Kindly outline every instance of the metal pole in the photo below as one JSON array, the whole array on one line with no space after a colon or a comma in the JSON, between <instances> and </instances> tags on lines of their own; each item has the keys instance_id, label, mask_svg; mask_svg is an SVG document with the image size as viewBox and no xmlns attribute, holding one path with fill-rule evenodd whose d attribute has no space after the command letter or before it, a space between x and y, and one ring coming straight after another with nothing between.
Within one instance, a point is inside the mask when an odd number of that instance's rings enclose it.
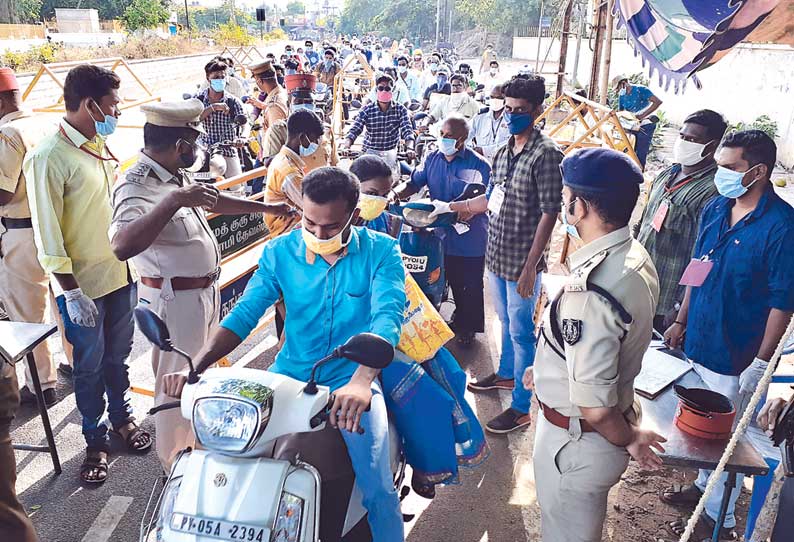
<instances>
[{"instance_id":1,"label":"metal pole","mask_svg":"<svg viewBox=\"0 0 794 542\"><path fill-rule=\"evenodd\" d=\"M436 0L437 7L436 12L436 28L435 37L436 47L438 46L439 40L440 26L441 4L441 0Z\"/></svg>"},{"instance_id":2,"label":"metal pole","mask_svg":"<svg viewBox=\"0 0 794 542\"><path fill-rule=\"evenodd\" d=\"M601 53L603 42L603 35L606 5L599 2L599 0L595 0L596 4L596 33L593 46L593 55L591 67L589 86L589 99L593 101L598 101L598 95L599 71L601 59Z\"/></svg>"},{"instance_id":3,"label":"metal pole","mask_svg":"<svg viewBox=\"0 0 794 542\"><path fill-rule=\"evenodd\" d=\"M580 23L577 36L577 41L573 66L572 81L574 85L578 85L578 69L582 39L585 31L586 23L586 8L579 5L577 11L578 15L580 18Z\"/></svg>"},{"instance_id":4,"label":"metal pole","mask_svg":"<svg viewBox=\"0 0 794 542\"><path fill-rule=\"evenodd\" d=\"M557 74L557 78L556 97L560 97L563 91L565 71L565 69L567 58L569 35L573 4L573 0L568 0L568 2L564 13L560 41L560 53Z\"/></svg>"},{"instance_id":5,"label":"metal pole","mask_svg":"<svg viewBox=\"0 0 794 542\"><path fill-rule=\"evenodd\" d=\"M186 20L186 24L188 32L188 35L190 35L191 28L190 25L189 13L188 8L188 4L187 0L185 0L184 3Z\"/></svg>"},{"instance_id":6,"label":"metal pole","mask_svg":"<svg viewBox=\"0 0 794 542\"><path fill-rule=\"evenodd\" d=\"M537 45L536 63L535 72L540 72L540 62L541 44L542 24L542 20L544 8L544 0L541 0L540 3L539 17L538 24Z\"/></svg>"}]
</instances>

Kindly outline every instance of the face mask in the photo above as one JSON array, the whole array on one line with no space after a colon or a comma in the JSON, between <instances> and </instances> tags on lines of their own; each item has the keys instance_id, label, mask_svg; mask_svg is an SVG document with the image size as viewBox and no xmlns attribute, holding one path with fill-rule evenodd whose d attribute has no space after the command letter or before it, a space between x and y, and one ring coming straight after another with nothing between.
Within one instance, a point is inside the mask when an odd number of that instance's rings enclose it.
<instances>
[{"instance_id":1,"label":"face mask","mask_svg":"<svg viewBox=\"0 0 794 542\"><path fill-rule=\"evenodd\" d=\"M567 217L567 212L570 207L576 200L572 200L567 206L564 205L561 213L562 217L562 221L565 227L567 234L572 238L581 241L581 237L578 232L576 225L569 223ZM577 219L577 223L579 222Z\"/></svg>"},{"instance_id":2,"label":"face mask","mask_svg":"<svg viewBox=\"0 0 794 542\"><path fill-rule=\"evenodd\" d=\"M754 168L750 168L747 172L737 172L718 165L714 180L719 193L726 198L736 199L746 194L749 189L757 180L752 181L747 187L742 184L743 179L746 174Z\"/></svg>"},{"instance_id":3,"label":"face mask","mask_svg":"<svg viewBox=\"0 0 794 542\"><path fill-rule=\"evenodd\" d=\"M291 107L291 111L293 112L301 110L306 110L311 112L315 112L316 110L315 105L312 103L302 103L298 104L293 104Z\"/></svg>"},{"instance_id":4,"label":"face mask","mask_svg":"<svg viewBox=\"0 0 794 542\"><path fill-rule=\"evenodd\" d=\"M393 92L391 91L380 90L378 91L377 92L377 101L381 102L386 103L391 101L393 97Z\"/></svg>"},{"instance_id":5,"label":"face mask","mask_svg":"<svg viewBox=\"0 0 794 542\"><path fill-rule=\"evenodd\" d=\"M346 224L338 234L329 239L320 239L308 230L304 222L301 229L303 239L307 249L316 254L322 256L336 253L343 249L350 241L352 235L348 236L347 240L343 241L342 238L351 222L353 216L352 213Z\"/></svg>"},{"instance_id":6,"label":"face mask","mask_svg":"<svg viewBox=\"0 0 794 542\"><path fill-rule=\"evenodd\" d=\"M437 83L438 87L442 87L447 83L447 79L446 75L441 75L437 76Z\"/></svg>"},{"instance_id":7,"label":"face mask","mask_svg":"<svg viewBox=\"0 0 794 542\"><path fill-rule=\"evenodd\" d=\"M432 61L429 65L430 70L433 72L437 71L438 67L438 64L436 63L432 63Z\"/></svg>"},{"instance_id":8,"label":"face mask","mask_svg":"<svg viewBox=\"0 0 794 542\"><path fill-rule=\"evenodd\" d=\"M220 93L224 91L226 84L226 79L211 79L209 82L211 87L213 91Z\"/></svg>"},{"instance_id":9,"label":"face mask","mask_svg":"<svg viewBox=\"0 0 794 542\"><path fill-rule=\"evenodd\" d=\"M678 137L675 142L673 148L673 152L674 162L686 166L691 166L696 164L703 160L703 151L707 144L702 144L684 140L680 137Z\"/></svg>"},{"instance_id":10,"label":"face mask","mask_svg":"<svg viewBox=\"0 0 794 542\"><path fill-rule=\"evenodd\" d=\"M497 73L497 69L495 68L490 68L489 72L491 76L495 76Z\"/></svg>"},{"instance_id":11,"label":"face mask","mask_svg":"<svg viewBox=\"0 0 794 542\"><path fill-rule=\"evenodd\" d=\"M95 128L98 135L102 137L107 137L114 133L117 126L118 120L115 116L104 114L104 121L96 121L86 105L87 110L92 119L95 123ZM94 102L97 108L102 111L96 102Z\"/></svg>"},{"instance_id":12,"label":"face mask","mask_svg":"<svg viewBox=\"0 0 794 542\"><path fill-rule=\"evenodd\" d=\"M388 198L384 197L366 194L361 194L358 206L360 210L360 217L366 221L371 221L381 215L388 205Z\"/></svg>"},{"instance_id":13,"label":"face mask","mask_svg":"<svg viewBox=\"0 0 794 542\"><path fill-rule=\"evenodd\" d=\"M313 52L313 48L311 47L307 47L306 49L306 53L309 53Z\"/></svg>"},{"instance_id":14,"label":"face mask","mask_svg":"<svg viewBox=\"0 0 794 542\"><path fill-rule=\"evenodd\" d=\"M315 153L319 146L319 142L310 142L306 148L301 143L299 146L299 155L303 157L309 156Z\"/></svg>"},{"instance_id":15,"label":"face mask","mask_svg":"<svg viewBox=\"0 0 794 542\"><path fill-rule=\"evenodd\" d=\"M500 111L504 109L505 101L503 98L490 98L489 103L491 110L496 112Z\"/></svg>"},{"instance_id":16,"label":"face mask","mask_svg":"<svg viewBox=\"0 0 794 542\"><path fill-rule=\"evenodd\" d=\"M441 138L438 143L438 147L441 152L446 156L450 156L454 155L457 151L457 140L450 138Z\"/></svg>"},{"instance_id":17,"label":"face mask","mask_svg":"<svg viewBox=\"0 0 794 542\"><path fill-rule=\"evenodd\" d=\"M193 145L186 141L180 139L177 143L178 147L181 143L184 143L191 149L187 152L179 152L180 160L183 165L183 169L192 168L197 161L198 155L197 148Z\"/></svg>"},{"instance_id":18,"label":"face mask","mask_svg":"<svg viewBox=\"0 0 794 542\"><path fill-rule=\"evenodd\" d=\"M618 95L621 96L625 96L626 94L626 89L624 88L620 88L618 92Z\"/></svg>"},{"instance_id":19,"label":"face mask","mask_svg":"<svg viewBox=\"0 0 794 542\"><path fill-rule=\"evenodd\" d=\"M333 60L327 59L324 62L326 69L330 69L331 68L333 64Z\"/></svg>"},{"instance_id":20,"label":"face mask","mask_svg":"<svg viewBox=\"0 0 794 542\"><path fill-rule=\"evenodd\" d=\"M397 69L400 74L404 74L407 73L409 67L400 65Z\"/></svg>"},{"instance_id":21,"label":"face mask","mask_svg":"<svg viewBox=\"0 0 794 542\"><path fill-rule=\"evenodd\" d=\"M523 132L529 128L533 123L533 119L531 113L517 113L505 112L504 116L506 124L511 135L515 135Z\"/></svg>"}]
</instances>

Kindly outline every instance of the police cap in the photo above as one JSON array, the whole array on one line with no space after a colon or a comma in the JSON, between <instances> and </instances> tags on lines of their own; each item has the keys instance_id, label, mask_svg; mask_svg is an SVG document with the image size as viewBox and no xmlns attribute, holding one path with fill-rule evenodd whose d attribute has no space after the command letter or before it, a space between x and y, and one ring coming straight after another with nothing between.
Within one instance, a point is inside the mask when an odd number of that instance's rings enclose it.
<instances>
[{"instance_id":1,"label":"police cap","mask_svg":"<svg viewBox=\"0 0 794 542\"><path fill-rule=\"evenodd\" d=\"M561 163L561 170L563 178L563 185L567 186L573 190L592 193L605 193L618 190L627 186L638 185L643 182L643 176L639 167L628 155L609 148L583 148L568 156Z\"/></svg>"},{"instance_id":2,"label":"police cap","mask_svg":"<svg viewBox=\"0 0 794 542\"><path fill-rule=\"evenodd\" d=\"M272 61L266 60L255 64L252 64L249 68L251 72L254 77L267 78L276 78L275 70L273 67Z\"/></svg>"},{"instance_id":3,"label":"police cap","mask_svg":"<svg viewBox=\"0 0 794 542\"><path fill-rule=\"evenodd\" d=\"M165 127L184 127L193 129L200 133L206 133L200 120L200 116L204 110L204 105L201 100L195 98L176 102L159 102L142 105L140 110L144 113L147 123L158 126Z\"/></svg>"}]
</instances>

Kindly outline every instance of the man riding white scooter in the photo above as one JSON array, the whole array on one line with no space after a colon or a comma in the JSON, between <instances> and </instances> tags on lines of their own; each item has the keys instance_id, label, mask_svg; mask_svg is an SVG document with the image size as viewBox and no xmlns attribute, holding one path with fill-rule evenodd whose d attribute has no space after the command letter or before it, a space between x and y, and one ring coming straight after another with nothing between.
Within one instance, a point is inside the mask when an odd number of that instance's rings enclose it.
<instances>
[{"instance_id":1,"label":"man riding white scooter","mask_svg":"<svg viewBox=\"0 0 794 542\"><path fill-rule=\"evenodd\" d=\"M396 240L352 225L358 219L359 182L352 174L338 168L322 167L308 174L302 182L303 204L302 228L274 239L265 245L257 270L240 299L196 358L196 370L200 373L237 347L256 326L267 308L283 296L286 307L285 343L270 370L308 382L313 362L329 354L334 347L356 333L373 332L396 346L400 336L405 300L403 264ZM329 416L330 424L341 429L356 476L356 484L362 493L373 540L380 542L403 541L403 521L390 467L387 411L377 378L379 371L342 359L322 367L318 372L317 383L331 387L335 398ZM187 373L173 373L164 377L164 391L178 398L187 380Z\"/></svg>"}]
</instances>

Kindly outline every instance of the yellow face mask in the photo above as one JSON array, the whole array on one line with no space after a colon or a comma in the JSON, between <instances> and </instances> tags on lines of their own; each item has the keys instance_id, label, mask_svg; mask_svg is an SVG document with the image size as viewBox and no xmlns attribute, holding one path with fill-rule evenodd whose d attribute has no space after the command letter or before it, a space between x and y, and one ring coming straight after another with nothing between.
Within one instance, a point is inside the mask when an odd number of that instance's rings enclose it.
<instances>
[{"instance_id":1,"label":"yellow face mask","mask_svg":"<svg viewBox=\"0 0 794 542\"><path fill-rule=\"evenodd\" d=\"M302 237L307 247L307 249L316 254L321 256L333 254L343 249L350 241L352 234L347 236L347 240L343 240L342 238L352 221L353 215L352 213L346 224L338 234L328 239L320 239L307 229L305 223L301 226Z\"/></svg>"},{"instance_id":2,"label":"yellow face mask","mask_svg":"<svg viewBox=\"0 0 794 542\"><path fill-rule=\"evenodd\" d=\"M366 194L361 194L360 197L358 207L360 210L360 216L363 220L368 221L372 220L381 215L388 205L388 198Z\"/></svg>"}]
</instances>

